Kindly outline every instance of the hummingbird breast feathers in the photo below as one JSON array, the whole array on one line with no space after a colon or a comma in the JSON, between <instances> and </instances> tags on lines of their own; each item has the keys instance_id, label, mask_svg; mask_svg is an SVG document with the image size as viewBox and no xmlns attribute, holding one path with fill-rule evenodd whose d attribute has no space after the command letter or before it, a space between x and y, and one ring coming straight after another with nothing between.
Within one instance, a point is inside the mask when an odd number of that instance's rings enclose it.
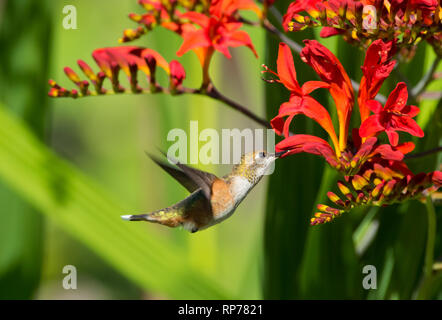
<instances>
[{"instance_id":1,"label":"hummingbird breast feathers","mask_svg":"<svg viewBox=\"0 0 442 320\"><path fill-rule=\"evenodd\" d=\"M254 185L254 184L251 183L249 179L243 176L233 176L230 180L229 185L230 183L230 190L234 197L234 201L236 205L240 205L239 204L247 195Z\"/></svg>"}]
</instances>

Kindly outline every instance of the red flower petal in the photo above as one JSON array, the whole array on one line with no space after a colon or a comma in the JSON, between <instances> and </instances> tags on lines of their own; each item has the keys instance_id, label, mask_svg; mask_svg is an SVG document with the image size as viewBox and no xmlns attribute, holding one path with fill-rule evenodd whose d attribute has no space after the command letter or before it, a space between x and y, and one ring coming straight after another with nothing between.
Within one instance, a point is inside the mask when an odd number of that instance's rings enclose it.
<instances>
[{"instance_id":1,"label":"red flower petal","mask_svg":"<svg viewBox=\"0 0 442 320\"><path fill-rule=\"evenodd\" d=\"M375 100L371 100L367 101L366 105L372 112L376 113L380 113L383 109L382 105L379 101Z\"/></svg>"},{"instance_id":2,"label":"red flower petal","mask_svg":"<svg viewBox=\"0 0 442 320\"><path fill-rule=\"evenodd\" d=\"M373 136L377 133L386 129L385 128L381 123L380 120L380 115L376 114L369 117L369 118L364 121L359 129L359 135L362 137L368 137Z\"/></svg>"},{"instance_id":3,"label":"red flower petal","mask_svg":"<svg viewBox=\"0 0 442 320\"><path fill-rule=\"evenodd\" d=\"M246 46L251 49L255 56L255 57L259 57L253 45L250 37L247 32L240 30L239 31L235 31L228 36L227 38L226 45L232 47Z\"/></svg>"},{"instance_id":4,"label":"red flower petal","mask_svg":"<svg viewBox=\"0 0 442 320\"><path fill-rule=\"evenodd\" d=\"M321 81L306 81L302 86L302 93L303 95L307 95L319 88L330 88L330 86L328 83Z\"/></svg>"},{"instance_id":5,"label":"red flower petal","mask_svg":"<svg viewBox=\"0 0 442 320\"><path fill-rule=\"evenodd\" d=\"M435 171L431 174L432 182L438 187L442 187L442 172L440 171Z\"/></svg>"},{"instance_id":6,"label":"red flower petal","mask_svg":"<svg viewBox=\"0 0 442 320\"><path fill-rule=\"evenodd\" d=\"M285 43L280 43L279 48L277 62L277 69L278 75L281 81L288 90L301 94L300 86L297 80L297 76L296 71L294 66L294 62L291 50Z\"/></svg>"},{"instance_id":7,"label":"red flower petal","mask_svg":"<svg viewBox=\"0 0 442 320\"><path fill-rule=\"evenodd\" d=\"M406 142L401 144L394 148L399 151L403 154L407 154L411 152L415 149L415 144L412 142Z\"/></svg>"},{"instance_id":8,"label":"red flower petal","mask_svg":"<svg viewBox=\"0 0 442 320\"><path fill-rule=\"evenodd\" d=\"M185 79L186 75L185 71L183 67L178 61L174 60L172 60L169 65L170 67L170 75L174 86L176 87L182 84L183 80Z\"/></svg>"},{"instance_id":9,"label":"red flower petal","mask_svg":"<svg viewBox=\"0 0 442 320\"><path fill-rule=\"evenodd\" d=\"M298 153L305 152L317 155L323 156L330 165L334 167L338 165L338 162L335 155L334 151L326 141L318 137L309 135L300 134L298 135L294 135L287 138L278 143L275 148L276 152L289 150L284 156Z\"/></svg>"},{"instance_id":10,"label":"red flower petal","mask_svg":"<svg viewBox=\"0 0 442 320\"><path fill-rule=\"evenodd\" d=\"M179 56L181 56L190 50L201 47L207 47L211 46L211 42L210 40L203 29L199 29L199 30L187 32L184 33L183 36L184 41L179 49L176 54Z\"/></svg>"},{"instance_id":11,"label":"red flower petal","mask_svg":"<svg viewBox=\"0 0 442 320\"><path fill-rule=\"evenodd\" d=\"M412 118L419 114L420 110L417 106L411 105L407 105L402 108L401 113L405 114L410 117Z\"/></svg>"},{"instance_id":12,"label":"red flower petal","mask_svg":"<svg viewBox=\"0 0 442 320\"><path fill-rule=\"evenodd\" d=\"M312 67L322 80L330 84L330 92L336 104L339 122L340 132L339 130L340 146L341 151L345 149L347 145L347 138L350 118L354 102L354 97L353 88L349 77L342 65L332 52L315 40L304 40L306 45L302 50L301 55L301 59Z\"/></svg>"},{"instance_id":13,"label":"red flower petal","mask_svg":"<svg viewBox=\"0 0 442 320\"><path fill-rule=\"evenodd\" d=\"M389 141L392 146L397 146L399 140L399 136L397 132L392 129L387 129L386 131Z\"/></svg>"},{"instance_id":14,"label":"red flower petal","mask_svg":"<svg viewBox=\"0 0 442 320\"><path fill-rule=\"evenodd\" d=\"M408 98L408 92L406 84L404 82L400 82L390 94L385 105L384 110L387 111L401 111L404 106L406 105Z\"/></svg>"},{"instance_id":15,"label":"red flower petal","mask_svg":"<svg viewBox=\"0 0 442 320\"><path fill-rule=\"evenodd\" d=\"M181 18L185 19L189 19L189 20L203 28L206 28L209 24L209 22L210 18L203 14L198 12L193 11L189 11L181 15Z\"/></svg>"},{"instance_id":16,"label":"red flower petal","mask_svg":"<svg viewBox=\"0 0 442 320\"><path fill-rule=\"evenodd\" d=\"M372 154L373 155L379 154L383 159L389 160L402 161L404 157L404 153L396 148L393 149L390 145L386 144L384 144L375 148Z\"/></svg>"},{"instance_id":17,"label":"red flower petal","mask_svg":"<svg viewBox=\"0 0 442 320\"><path fill-rule=\"evenodd\" d=\"M423 131L416 122L416 121L407 116L394 116L395 121L394 124L394 129L399 131L403 131L408 133L414 136L421 137L425 136Z\"/></svg>"},{"instance_id":18,"label":"red flower petal","mask_svg":"<svg viewBox=\"0 0 442 320\"><path fill-rule=\"evenodd\" d=\"M281 117L289 116L294 115L303 114L317 122L330 136L336 148L338 148L338 142L331 118L327 110L318 102L310 96L305 96L301 97L297 96L292 96L289 102L283 103L280 108L278 116L271 120L271 125L279 135L280 134L282 122L281 121Z\"/></svg>"},{"instance_id":19,"label":"red flower petal","mask_svg":"<svg viewBox=\"0 0 442 320\"><path fill-rule=\"evenodd\" d=\"M393 69L396 62L394 60L390 60L394 54L395 50L393 42L385 42L379 38L371 44L367 50L366 55L362 69L364 75L361 80L358 96L358 101L362 123L369 115L369 110L366 105L366 101L374 99L385 79L389 76Z\"/></svg>"},{"instance_id":20,"label":"red flower petal","mask_svg":"<svg viewBox=\"0 0 442 320\"><path fill-rule=\"evenodd\" d=\"M331 27L323 27L320 32L320 37L325 38L326 38L344 33L345 33L345 30L341 29L339 29Z\"/></svg>"}]
</instances>

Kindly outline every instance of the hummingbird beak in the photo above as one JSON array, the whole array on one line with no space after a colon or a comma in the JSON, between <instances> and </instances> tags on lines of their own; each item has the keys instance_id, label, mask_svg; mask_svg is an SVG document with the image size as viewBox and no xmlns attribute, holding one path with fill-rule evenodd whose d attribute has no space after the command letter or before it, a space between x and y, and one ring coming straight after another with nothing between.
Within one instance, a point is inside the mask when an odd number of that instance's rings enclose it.
<instances>
[{"instance_id":1,"label":"hummingbird beak","mask_svg":"<svg viewBox=\"0 0 442 320\"><path fill-rule=\"evenodd\" d=\"M278 158L279 158L287 152L288 151L283 151L275 153L275 157Z\"/></svg>"}]
</instances>

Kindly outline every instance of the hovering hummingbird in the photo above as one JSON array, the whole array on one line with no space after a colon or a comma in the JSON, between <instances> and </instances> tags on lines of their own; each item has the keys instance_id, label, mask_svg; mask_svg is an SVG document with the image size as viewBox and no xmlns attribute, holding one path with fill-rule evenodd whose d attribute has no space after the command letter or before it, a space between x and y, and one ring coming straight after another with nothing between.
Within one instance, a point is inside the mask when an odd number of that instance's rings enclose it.
<instances>
[{"instance_id":1,"label":"hovering hummingbird","mask_svg":"<svg viewBox=\"0 0 442 320\"><path fill-rule=\"evenodd\" d=\"M147 221L173 227L181 226L192 233L210 227L230 217L241 202L266 173L271 164L285 152L271 153L264 151L248 153L242 156L239 164L235 165L229 174L221 178L207 172L190 167L173 160L177 167L172 166L150 154L151 159L186 188L191 194L183 200L169 207L146 214L134 215L123 215L122 219L130 221Z\"/></svg>"}]
</instances>

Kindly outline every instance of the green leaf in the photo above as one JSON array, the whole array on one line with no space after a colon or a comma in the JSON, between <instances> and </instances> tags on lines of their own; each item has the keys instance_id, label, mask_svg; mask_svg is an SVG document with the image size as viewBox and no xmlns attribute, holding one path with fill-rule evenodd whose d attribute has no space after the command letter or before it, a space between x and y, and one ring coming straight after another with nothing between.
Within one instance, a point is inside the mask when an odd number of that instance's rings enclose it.
<instances>
[{"instance_id":1,"label":"green leaf","mask_svg":"<svg viewBox=\"0 0 442 320\"><path fill-rule=\"evenodd\" d=\"M125 212L125 207L67 162L57 157L32 134L22 121L14 118L5 108L0 107L0 177L45 215L76 238L84 243L124 275L144 288L177 299L215 299L232 298L215 279L211 279L189 265L185 256L186 252L159 233L147 233L142 224L123 222L119 216Z\"/></svg>"},{"instance_id":2,"label":"green leaf","mask_svg":"<svg viewBox=\"0 0 442 320\"><path fill-rule=\"evenodd\" d=\"M39 139L44 140L48 113L45 90L51 34L51 21L48 1L26 0L22 1L6 1L3 8L0 29L0 45L2 49L0 53L0 100L12 107L14 112L26 121ZM20 197L4 183L0 183L0 201L2 205L0 217L0 298L15 299L22 299L31 298L39 283L41 270L44 237L43 218L24 200Z\"/></svg>"},{"instance_id":3,"label":"green leaf","mask_svg":"<svg viewBox=\"0 0 442 320\"><path fill-rule=\"evenodd\" d=\"M298 274L305 248L304 244L306 240L312 209L321 178L324 163L320 158L311 155L301 154L277 161L274 173L270 176L268 185L264 237L264 298L277 299L291 299L299 297L299 278ZM279 84L268 84L266 88L267 118L270 119L277 115L279 105L283 102L288 100L289 92ZM276 69L276 60L279 43L272 38L268 38L266 47L267 51L266 63L271 69ZM311 120L300 117L295 120L296 132L322 134L320 128L313 126ZM298 75L302 75L301 81L307 81L307 76L314 80L314 72L304 63L300 59L298 55L294 54L295 63ZM309 31L294 34L294 38L299 42L303 39L313 37L313 32Z\"/></svg>"}]
</instances>

